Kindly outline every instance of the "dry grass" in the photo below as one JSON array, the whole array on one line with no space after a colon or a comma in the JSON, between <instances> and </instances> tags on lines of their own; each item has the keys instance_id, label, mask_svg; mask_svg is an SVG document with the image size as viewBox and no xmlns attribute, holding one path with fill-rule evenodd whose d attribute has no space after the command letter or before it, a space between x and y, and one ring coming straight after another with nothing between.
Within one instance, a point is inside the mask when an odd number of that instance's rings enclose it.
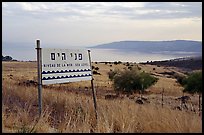
<instances>
[{"instance_id":1,"label":"dry grass","mask_svg":"<svg viewBox=\"0 0 204 135\"><path fill-rule=\"evenodd\" d=\"M60 133L87 133L91 132L104 133L122 132L123 133L129 132L136 133L142 133L146 132L153 133L167 132L180 133L190 133L195 132L202 133L202 121L198 114L187 112L189 111L183 111L173 110L167 106L161 109L161 105L145 104L141 105L134 103L136 102L126 97L122 99L108 100L101 98L99 94L97 94L98 118L96 121L93 104L93 100L91 94L85 94L78 91L80 86L82 90L85 87L90 87L90 83L86 82L54 85L51 87L43 88L43 113L41 118L38 118L38 113L37 86L32 86L18 85L23 81L36 79L36 63L16 62L3 62L2 95L2 128L3 132L18 132L23 133L28 132L47 133L51 133L55 132ZM124 68L124 65L113 65L111 68L109 65L101 64L97 64L99 71L102 75L98 75L94 76L96 85L99 89L96 90L106 91L107 86L111 89L111 85L107 78L107 72L112 68ZM154 93L156 93L164 87L167 92L167 95L175 96L180 93L182 87L175 85L175 80L168 78L163 78L161 77L156 85L149 89ZM90 88L87 92L91 93Z\"/></svg>"}]
</instances>

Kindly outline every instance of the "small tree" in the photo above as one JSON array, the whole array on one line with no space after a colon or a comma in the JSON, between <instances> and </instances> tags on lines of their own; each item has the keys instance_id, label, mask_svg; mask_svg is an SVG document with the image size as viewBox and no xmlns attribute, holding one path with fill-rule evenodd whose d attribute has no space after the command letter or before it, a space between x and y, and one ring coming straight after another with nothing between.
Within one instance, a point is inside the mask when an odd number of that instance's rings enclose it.
<instances>
[{"instance_id":1,"label":"small tree","mask_svg":"<svg viewBox=\"0 0 204 135\"><path fill-rule=\"evenodd\" d=\"M127 69L122 71L118 70L114 75L113 72L111 77L114 82L114 87L116 91L119 91L131 93L140 90L144 90L154 84L158 79L154 77L149 74L144 72L140 72L137 68L133 68L132 70L127 70Z\"/></svg>"},{"instance_id":2,"label":"small tree","mask_svg":"<svg viewBox=\"0 0 204 135\"><path fill-rule=\"evenodd\" d=\"M186 79L185 77L183 81L184 91L191 93L196 93L194 92L202 93L202 71L198 72L191 73Z\"/></svg>"}]
</instances>

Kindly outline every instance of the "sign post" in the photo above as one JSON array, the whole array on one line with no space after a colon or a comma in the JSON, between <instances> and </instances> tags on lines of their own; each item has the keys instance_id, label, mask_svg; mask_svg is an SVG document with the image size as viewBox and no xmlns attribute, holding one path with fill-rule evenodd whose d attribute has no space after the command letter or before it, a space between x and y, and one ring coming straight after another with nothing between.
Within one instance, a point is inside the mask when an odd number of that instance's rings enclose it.
<instances>
[{"instance_id":1,"label":"sign post","mask_svg":"<svg viewBox=\"0 0 204 135\"><path fill-rule=\"evenodd\" d=\"M41 117L42 107L42 84L44 85L60 83L83 81L91 80L91 84L93 97L94 106L96 119L97 119L97 113L96 94L94 88L93 80L93 75L92 71L91 62L90 50L78 49L66 49L46 48L40 48L40 40L37 40L37 57L38 77L38 94L39 110L39 114Z\"/></svg>"},{"instance_id":2,"label":"sign post","mask_svg":"<svg viewBox=\"0 0 204 135\"><path fill-rule=\"evenodd\" d=\"M37 48L36 47L37 51L37 63L38 71L37 69L38 73L38 100L39 112L39 116L41 116L42 110L42 78L41 74L42 70L42 64L41 51L40 44L40 40L36 40Z\"/></svg>"},{"instance_id":3,"label":"sign post","mask_svg":"<svg viewBox=\"0 0 204 135\"><path fill-rule=\"evenodd\" d=\"M95 111L95 116L97 120L97 114L98 116L97 112L97 108L96 99L96 95L93 83L94 77L93 79L93 74L92 77L91 82L92 92L93 98ZM91 63L90 50L88 50L89 55L89 59L90 65L92 68ZM92 73L92 70L91 71Z\"/></svg>"}]
</instances>

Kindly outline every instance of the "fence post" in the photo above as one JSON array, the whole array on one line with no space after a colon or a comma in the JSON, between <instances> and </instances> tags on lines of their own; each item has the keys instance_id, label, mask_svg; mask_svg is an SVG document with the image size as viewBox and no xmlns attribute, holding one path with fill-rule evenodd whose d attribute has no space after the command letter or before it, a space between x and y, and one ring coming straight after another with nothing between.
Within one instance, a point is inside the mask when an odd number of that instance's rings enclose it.
<instances>
[{"instance_id":1,"label":"fence post","mask_svg":"<svg viewBox=\"0 0 204 135\"><path fill-rule=\"evenodd\" d=\"M198 113L199 111L199 115L200 117L201 110L200 103L201 105L200 98L200 93L198 93L199 97L199 108Z\"/></svg>"},{"instance_id":2,"label":"fence post","mask_svg":"<svg viewBox=\"0 0 204 135\"><path fill-rule=\"evenodd\" d=\"M184 102L184 90L182 91L181 102L181 110L183 110Z\"/></svg>"},{"instance_id":3,"label":"fence post","mask_svg":"<svg viewBox=\"0 0 204 135\"><path fill-rule=\"evenodd\" d=\"M41 116L42 110L42 78L41 80L42 76L41 77L42 73L41 75L42 69L42 62L41 51L40 44L40 40L36 40L37 48L36 47L37 51L37 61L38 75L38 99L39 113L39 118Z\"/></svg>"},{"instance_id":4,"label":"fence post","mask_svg":"<svg viewBox=\"0 0 204 135\"><path fill-rule=\"evenodd\" d=\"M96 99L96 95L93 82L94 78L93 77L93 72L92 75L91 83L92 91L93 99L94 103L95 113L96 120L98 116L97 111L97 106ZM89 58L90 65L91 69L91 73L92 71L91 58L90 54L90 50L88 50Z\"/></svg>"},{"instance_id":5,"label":"fence post","mask_svg":"<svg viewBox=\"0 0 204 135\"><path fill-rule=\"evenodd\" d=\"M162 109L163 107L163 97L164 89L163 87L162 94Z\"/></svg>"}]
</instances>

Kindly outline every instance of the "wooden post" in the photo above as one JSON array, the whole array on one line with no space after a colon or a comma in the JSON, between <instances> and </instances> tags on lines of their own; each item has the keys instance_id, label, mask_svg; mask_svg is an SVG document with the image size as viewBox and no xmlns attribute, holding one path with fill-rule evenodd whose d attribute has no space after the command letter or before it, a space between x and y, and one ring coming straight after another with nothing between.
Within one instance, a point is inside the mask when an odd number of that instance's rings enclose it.
<instances>
[{"instance_id":1,"label":"wooden post","mask_svg":"<svg viewBox=\"0 0 204 135\"><path fill-rule=\"evenodd\" d=\"M143 87L144 79L142 79L142 88L141 93L140 97L141 95L141 99L142 101L142 96L144 89Z\"/></svg>"},{"instance_id":2,"label":"wooden post","mask_svg":"<svg viewBox=\"0 0 204 135\"><path fill-rule=\"evenodd\" d=\"M93 72L92 75L91 83L92 91L93 99L94 103L95 113L96 120L98 115L97 112L97 106L96 99L96 95L93 82L94 78L93 77ZM91 73L92 71L91 58L90 54L90 50L88 50L89 58L90 65L91 69Z\"/></svg>"},{"instance_id":3,"label":"wooden post","mask_svg":"<svg viewBox=\"0 0 204 135\"><path fill-rule=\"evenodd\" d=\"M162 109L163 107L163 97L164 89L163 87L162 94Z\"/></svg>"},{"instance_id":4,"label":"wooden post","mask_svg":"<svg viewBox=\"0 0 204 135\"><path fill-rule=\"evenodd\" d=\"M42 66L40 65L42 65L41 52L40 44L40 40L36 40L37 48L36 47L37 51L37 60L38 74L38 99L39 113L39 118L41 116L42 110L42 79L40 78L42 78L41 74L42 70Z\"/></svg>"},{"instance_id":5,"label":"wooden post","mask_svg":"<svg viewBox=\"0 0 204 135\"><path fill-rule=\"evenodd\" d=\"M184 90L181 92L183 92L181 98L181 108L183 111L184 102L183 104L184 96Z\"/></svg>"},{"instance_id":6,"label":"wooden post","mask_svg":"<svg viewBox=\"0 0 204 135\"><path fill-rule=\"evenodd\" d=\"M200 104L201 104L200 99L200 93L198 93L199 97L199 104L198 102L199 107L198 110L199 108L198 113L199 111L199 117L201 112L200 109L201 111Z\"/></svg>"}]
</instances>

